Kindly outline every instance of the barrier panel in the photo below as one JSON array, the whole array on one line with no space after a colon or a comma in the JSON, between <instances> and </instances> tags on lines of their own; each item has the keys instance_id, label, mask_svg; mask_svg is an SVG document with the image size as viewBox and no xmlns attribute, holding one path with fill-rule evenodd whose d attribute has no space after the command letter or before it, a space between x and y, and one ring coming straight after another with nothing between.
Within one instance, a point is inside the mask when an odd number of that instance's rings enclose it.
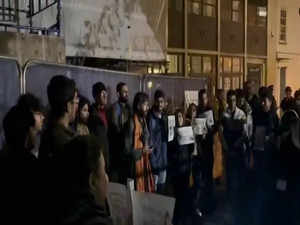
<instances>
[{"instance_id":1,"label":"barrier panel","mask_svg":"<svg viewBox=\"0 0 300 225\"><path fill-rule=\"evenodd\" d=\"M17 100L20 95L21 91L21 80L20 82L21 72L20 67L17 61L13 59L2 57L0 57L0 150L2 147L4 139L3 128L2 122L5 115L12 106L16 104Z\"/></svg>"},{"instance_id":2,"label":"barrier panel","mask_svg":"<svg viewBox=\"0 0 300 225\"><path fill-rule=\"evenodd\" d=\"M185 97L184 91L200 90L204 88L207 89L209 81L207 77L199 78L192 78L174 77L163 75L148 75L144 77L143 89L150 97L152 101L155 90L160 89L164 91L166 95L168 100L176 107L184 107Z\"/></svg>"},{"instance_id":3,"label":"barrier panel","mask_svg":"<svg viewBox=\"0 0 300 225\"><path fill-rule=\"evenodd\" d=\"M79 92L93 102L94 102L92 95L92 87L94 83L101 81L106 85L108 93L108 103L112 103L117 100L116 89L116 85L120 82L125 82L128 86L130 92L129 95L129 101L132 102L134 97L135 93L141 90L142 83L142 76L135 74L111 71L91 68L67 65L49 64L43 62L35 61L27 63L24 69L24 83L25 91L34 94L42 99L43 104L48 105L47 92L47 86L51 78L56 75L64 75L70 78L75 80Z\"/></svg>"}]
</instances>

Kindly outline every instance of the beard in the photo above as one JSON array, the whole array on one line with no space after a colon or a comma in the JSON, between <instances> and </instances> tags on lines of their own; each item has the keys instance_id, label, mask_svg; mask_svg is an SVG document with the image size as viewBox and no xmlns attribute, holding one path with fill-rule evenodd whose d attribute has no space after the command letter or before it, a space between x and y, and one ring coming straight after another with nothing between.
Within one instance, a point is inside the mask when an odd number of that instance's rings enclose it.
<instances>
[{"instance_id":1,"label":"beard","mask_svg":"<svg viewBox=\"0 0 300 225\"><path fill-rule=\"evenodd\" d=\"M127 103L128 102L128 98L126 97L120 97L119 100L121 103Z\"/></svg>"}]
</instances>

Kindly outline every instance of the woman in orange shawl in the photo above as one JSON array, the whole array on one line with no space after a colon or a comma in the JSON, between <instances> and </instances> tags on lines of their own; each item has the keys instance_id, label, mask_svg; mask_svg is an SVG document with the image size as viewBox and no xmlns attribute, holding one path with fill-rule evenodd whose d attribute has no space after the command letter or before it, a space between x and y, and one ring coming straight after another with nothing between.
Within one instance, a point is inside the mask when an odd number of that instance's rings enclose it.
<instances>
[{"instance_id":1,"label":"woman in orange shawl","mask_svg":"<svg viewBox=\"0 0 300 225\"><path fill-rule=\"evenodd\" d=\"M135 179L136 190L142 192L154 192L155 186L149 158L152 151L150 143L150 137L149 132L146 121L146 117L149 109L149 99L147 94L140 92L135 95L133 104L133 108L134 112L133 117L129 120L128 129L125 136L125 146L126 154L130 156L131 177Z\"/></svg>"}]
</instances>

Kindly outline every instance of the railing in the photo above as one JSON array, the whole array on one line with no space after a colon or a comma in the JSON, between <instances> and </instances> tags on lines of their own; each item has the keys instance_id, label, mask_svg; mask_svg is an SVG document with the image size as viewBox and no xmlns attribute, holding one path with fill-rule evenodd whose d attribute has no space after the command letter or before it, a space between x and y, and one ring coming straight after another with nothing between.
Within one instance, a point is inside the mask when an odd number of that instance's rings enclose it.
<instances>
[{"instance_id":1,"label":"railing","mask_svg":"<svg viewBox=\"0 0 300 225\"><path fill-rule=\"evenodd\" d=\"M32 33L39 33L45 35L54 34L60 37L61 5L61 0L29 0L27 5L25 7L21 8L18 0L0 0L0 27L4 27L4 31L8 31L8 28L13 28L18 31L22 30L26 30ZM45 11L51 7L55 6L56 4L57 10L56 23L48 27L38 27L34 26L33 18L37 15ZM20 14L25 14L25 16L29 21L29 25L21 25Z\"/></svg>"}]
</instances>

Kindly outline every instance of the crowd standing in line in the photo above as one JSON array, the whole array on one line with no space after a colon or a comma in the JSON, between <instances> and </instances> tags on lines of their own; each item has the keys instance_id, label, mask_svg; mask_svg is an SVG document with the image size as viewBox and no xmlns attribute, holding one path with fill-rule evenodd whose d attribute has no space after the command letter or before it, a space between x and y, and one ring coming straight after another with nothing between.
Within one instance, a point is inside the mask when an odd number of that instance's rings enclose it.
<instances>
[{"instance_id":1,"label":"crowd standing in line","mask_svg":"<svg viewBox=\"0 0 300 225\"><path fill-rule=\"evenodd\" d=\"M5 136L5 144L0 154L0 194L2 214L0 218L2 224L14 224L20 221L27 224L90 224L112 224L109 207L107 203L107 187L109 180L126 185L128 177L134 179L136 191L173 195L176 199L173 220L173 225L201 224L202 220L216 209L218 202L216 195L216 186L225 183L227 198L232 214L231 225L262 225L283 223L293 225L299 224L300 190L299 174L300 140L300 90L296 91L293 98L291 88L286 86L286 96L280 104L281 111L277 108L272 86L259 88L258 96L256 95L253 81L246 82L243 89L225 91L220 89L216 91L216 97L211 99L206 89L199 90L199 104L190 104L186 112L183 108L173 109L167 102L167 94L160 90L155 91L152 107L148 94L141 92L135 94L132 107L129 103L130 91L126 83L120 82L116 88L118 100L109 107L106 85L101 82L94 84L92 88L93 104L85 97L80 94L74 81L62 75L52 77L47 87L49 110L45 110L38 98L31 94L22 95L15 106L10 109L3 121ZM205 119L205 131L193 135L195 141L182 144L179 140L181 134L179 130L185 127L194 127L196 119ZM174 139L169 141L168 115L175 115ZM222 167L222 174L215 175L216 166ZM174 192L169 191L169 180ZM40 146L36 140L41 135Z\"/></svg>"}]
</instances>

